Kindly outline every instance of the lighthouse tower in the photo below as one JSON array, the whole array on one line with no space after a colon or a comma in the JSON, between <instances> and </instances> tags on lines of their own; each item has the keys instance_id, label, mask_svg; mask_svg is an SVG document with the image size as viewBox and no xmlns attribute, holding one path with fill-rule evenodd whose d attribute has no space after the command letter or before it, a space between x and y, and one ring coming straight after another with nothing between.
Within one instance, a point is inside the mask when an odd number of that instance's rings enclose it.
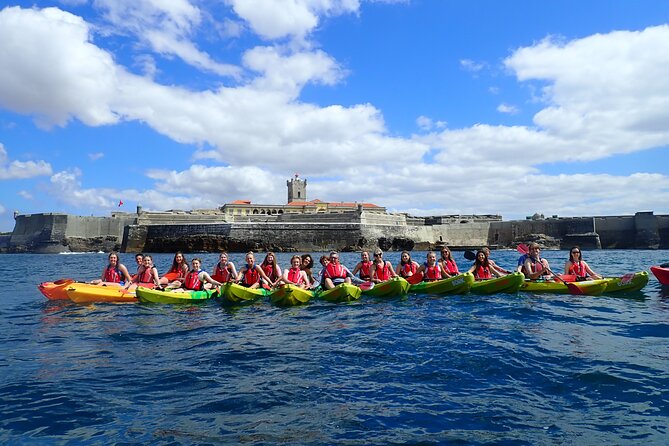
<instances>
[{"instance_id":1,"label":"lighthouse tower","mask_svg":"<svg viewBox=\"0 0 669 446\"><path fill-rule=\"evenodd\" d=\"M307 179L299 179L299 174L296 173L293 179L287 180L288 196L288 203L296 201L306 201L307 197L306 192Z\"/></svg>"}]
</instances>

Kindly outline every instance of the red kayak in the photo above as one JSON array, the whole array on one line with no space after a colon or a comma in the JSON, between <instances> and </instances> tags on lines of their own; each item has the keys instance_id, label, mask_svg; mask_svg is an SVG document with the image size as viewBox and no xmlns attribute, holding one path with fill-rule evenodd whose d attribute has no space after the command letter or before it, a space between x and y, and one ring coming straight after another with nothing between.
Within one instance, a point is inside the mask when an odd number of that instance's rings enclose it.
<instances>
[{"instance_id":1,"label":"red kayak","mask_svg":"<svg viewBox=\"0 0 669 446\"><path fill-rule=\"evenodd\" d=\"M655 266L651 266L650 268L651 272L655 275L659 282L664 285L669 285L669 267Z\"/></svg>"}]
</instances>

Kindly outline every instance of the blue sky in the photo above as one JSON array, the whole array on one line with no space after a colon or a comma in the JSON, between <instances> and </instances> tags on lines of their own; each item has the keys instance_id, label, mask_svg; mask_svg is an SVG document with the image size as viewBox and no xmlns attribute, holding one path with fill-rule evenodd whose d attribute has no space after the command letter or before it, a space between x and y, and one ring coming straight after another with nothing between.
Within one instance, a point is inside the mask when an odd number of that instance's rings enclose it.
<instances>
[{"instance_id":1,"label":"blue sky","mask_svg":"<svg viewBox=\"0 0 669 446\"><path fill-rule=\"evenodd\" d=\"M509 220L539 212L548 215L617 215L651 210L658 214L669 214L669 24L669 3L660 1L460 2L452 1L276 0L171 0L67 0L3 3L0 12L0 231L12 231L14 213L63 212L81 215L108 215L123 200L122 210L133 211L137 204L152 210L212 208L239 198L259 203L283 203L286 199L285 180L297 172L309 180L308 197L329 201L366 201L385 206L391 211L425 215L464 213L499 213Z\"/></svg>"}]
</instances>

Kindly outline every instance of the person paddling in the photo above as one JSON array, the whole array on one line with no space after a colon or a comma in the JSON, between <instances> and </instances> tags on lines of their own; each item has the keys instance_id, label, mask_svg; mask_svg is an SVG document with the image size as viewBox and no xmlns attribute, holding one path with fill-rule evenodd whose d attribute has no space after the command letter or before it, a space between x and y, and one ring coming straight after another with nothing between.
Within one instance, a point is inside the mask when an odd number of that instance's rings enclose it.
<instances>
[{"instance_id":1,"label":"person paddling","mask_svg":"<svg viewBox=\"0 0 669 446\"><path fill-rule=\"evenodd\" d=\"M457 265L455 261L449 248L444 246L441 250L441 257L438 262L441 268L442 275L446 278L454 276L459 274L459 270Z\"/></svg>"},{"instance_id":2,"label":"person paddling","mask_svg":"<svg viewBox=\"0 0 669 446\"><path fill-rule=\"evenodd\" d=\"M258 288L262 286L261 278L263 280L268 284L272 282L259 265L255 264L254 252L248 252L245 257L246 263L240 270L237 276L237 281L242 285L249 288Z\"/></svg>"},{"instance_id":3,"label":"person paddling","mask_svg":"<svg viewBox=\"0 0 669 446\"><path fill-rule=\"evenodd\" d=\"M474 263L468 272L473 273L476 280L486 280L491 279L494 277L500 277L505 274L492 264L490 262L484 250L479 250L476 254L476 258Z\"/></svg>"},{"instance_id":4,"label":"person paddling","mask_svg":"<svg viewBox=\"0 0 669 446\"><path fill-rule=\"evenodd\" d=\"M224 251L220 253L218 262L215 266L213 272L212 278L222 283L236 281L238 275L234 263L228 260L228 253Z\"/></svg>"},{"instance_id":5,"label":"person paddling","mask_svg":"<svg viewBox=\"0 0 669 446\"><path fill-rule=\"evenodd\" d=\"M372 266L372 262L370 260L369 251L361 251L361 260L354 268L352 272L353 275L359 274L359 279L366 281L370 281L372 276L370 271Z\"/></svg>"},{"instance_id":6,"label":"person paddling","mask_svg":"<svg viewBox=\"0 0 669 446\"><path fill-rule=\"evenodd\" d=\"M374 253L374 261L370 269L371 280L375 283L380 283L389 280L397 275L394 270L390 261L385 261L383 258L383 253L381 249L376 249Z\"/></svg>"},{"instance_id":7,"label":"person paddling","mask_svg":"<svg viewBox=\"0 0 669 446\"><path fill-rule=\"evenodd\" d=\"M564 270L564 274L575 275L577 280L585 280L590 278L595 279L601 279L602 276L594 272L584 260L582 260L582 253L579 246L575 246L570 249L570 259L565 263Z\"/></svg>"},{"instance_id":8,"label":"person paddling","mask_svg":"<svg viewBox=\"0 0 669 446\"><path fill-rule=\"evenodd\" d=\"M525 260L522 271L526 278L533 280L540 279L546 279L552 277L549 264L547 260L540 257L541 248L538 243L534 242L529 245L529 256Z\"/></svg>"},{"instance_id":9,"label":"person paddling","mask_svg":"<svg viewBox=\"0 0 669 446\"><path fill-rule=\"evenodd\" d=\"M441 267L437 262L436 256L435 252L431 251L426 254L426 262L420 266L416 273L417 274L423 273L423 281L428 282L440 280L442 279Z\"/></svg>"},{"instance_id":10,"label":"person paddling","mask_svg":"<svg viewBox=\"0 0 669 446\"><path fill-rule=\"evenodd\" d=\"M112 251L108 256L108 264L104 269L101 275L100 279L93 280L91 284L114 285L118 285L122 286L127 283L128 285L132 281L131 277L126 267L120 263L118 252Z\"/></svg>"},{"instance_id":11,"label":"person paddling","mask_svg":"<svg viewBox=\"0 0 669 446\"><path fill-rule=\"evenodd\" d=\"M267 284L270 288L275 286L276 284L282 276L281 269L277 263L275 254L272 252L268 252L265 257L265 258L260 266L262 268L269 280Z\"/></svg>"},{"instance_id":12,"label":"person paddling","mask_svg":"<svg viewBox=\"0 0 669 446\"><path fill-rule=\"evenodd\" d=\"M309 283L307 275L305 271L301 269L302 259L299 255L294 255L291 259L291 268L285 269L281 277L278 282L282 284L290 284L298 286L301 288L306 289L309 287Z\"/></svg>"},{"instance_id":13,"label":"person paddling","mask_svg":"<svg viewBox=\"0 0 669 446\"><path fill-rule=\"evenodd\" d=\"M331 289L342 283L346 283L350 284L352 275L351 271L339 262L339 253L335 251L330 252L329 263L325 266L323 276L324 278L322 284L326 289Z\"/></svg>"},{"instance_id":14,"label":"person paddling","mask_svg":"<svg viewBox=\"0 0 669 446\"><path fill-rule=\"evenodd\" d=\"M412 276L417 273L419 267L418 263L412 260L409 252L405 250L401 252L400 262L397 266L396 271L398 275L406 279L408 277Z\"/></svg>"}]
</instances>

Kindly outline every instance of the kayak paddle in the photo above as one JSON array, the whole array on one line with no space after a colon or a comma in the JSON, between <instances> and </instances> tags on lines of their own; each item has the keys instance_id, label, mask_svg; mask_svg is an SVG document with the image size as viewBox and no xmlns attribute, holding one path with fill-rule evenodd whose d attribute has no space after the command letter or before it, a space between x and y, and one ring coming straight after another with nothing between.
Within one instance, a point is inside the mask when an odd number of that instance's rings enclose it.
<instances>
[{"instance_id":1,"label":"kayak paddle","mask_svg":"<svg viewBox=\"0 0 669 446\"><path fill-rule=\"evenodd\" d=\"M470 250L466 250L463 254L465 258L466 259L472 261L476 259L476 253Z\"/></svg>"}]
</instances>

